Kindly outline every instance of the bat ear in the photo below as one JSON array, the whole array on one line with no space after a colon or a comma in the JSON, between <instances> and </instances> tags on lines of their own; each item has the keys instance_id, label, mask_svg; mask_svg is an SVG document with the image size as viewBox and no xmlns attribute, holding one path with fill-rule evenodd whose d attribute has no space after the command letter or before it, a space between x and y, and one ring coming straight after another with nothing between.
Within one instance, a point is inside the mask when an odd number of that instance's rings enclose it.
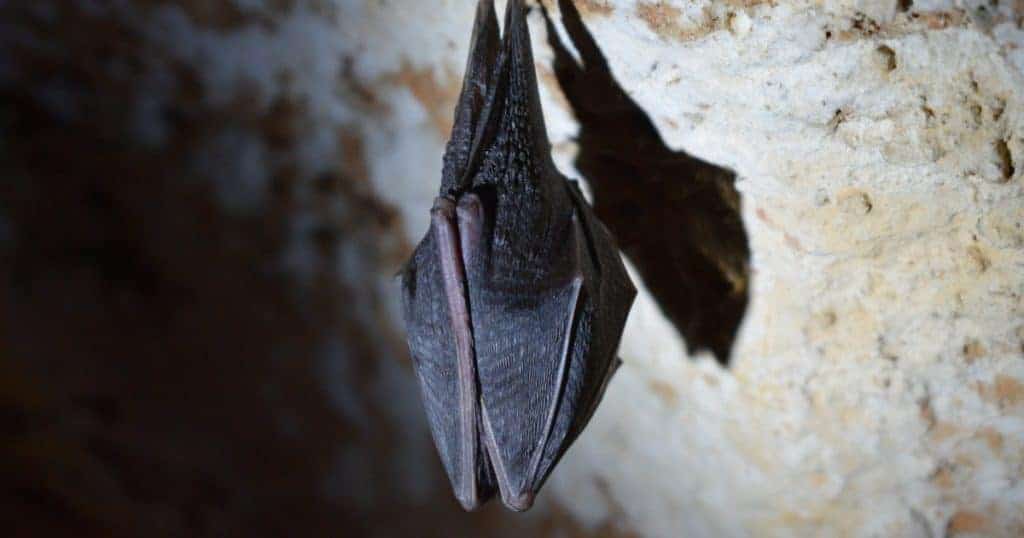
<instances>
[{"instance_id":1,"label":"bat ear","mask_svg":"<svg viewBox=\"0 0 1024 538\"><path fill-rule=\"evenodd\" d=\"M464 186L453 184L463 178L466 174L473 142L483 115L484 106L495 84L495 68L500 49L500 37L493 0L480 0L477 7L470 48L461 91L456 108L451 136L445 155L443 181L454 183L450 185L444 185L449 191L458 190Z\"/></svg>"}]
</instances>

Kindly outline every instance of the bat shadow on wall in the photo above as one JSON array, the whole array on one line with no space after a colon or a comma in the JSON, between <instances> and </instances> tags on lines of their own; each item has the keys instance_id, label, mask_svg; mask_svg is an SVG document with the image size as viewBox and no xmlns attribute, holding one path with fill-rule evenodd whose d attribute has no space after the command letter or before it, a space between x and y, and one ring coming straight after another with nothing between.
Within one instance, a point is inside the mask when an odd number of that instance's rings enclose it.
<instances>
[{"instance_id":1,"label":"bat shadow on wall","mask_svg":"<svg viewBox=\"0 0 1024 538\"><path fill-rule=\"evenodd\" d=\"M615 80L605 58L570 0L558 0L563 25L582 61L578 64L559 37L550 14L541 6L547 26L549 42L555 53L554 73L580 124L578 137L579 153L574 163L591 188L596 214L609 228L670 321L682 334L691 353L710 349L721 363L728 365L731 349L748 304L750 244L740 216L740 198L734 186L736 173L666 146L647 114L632 100Z\"/></svg>"}]
</instances>

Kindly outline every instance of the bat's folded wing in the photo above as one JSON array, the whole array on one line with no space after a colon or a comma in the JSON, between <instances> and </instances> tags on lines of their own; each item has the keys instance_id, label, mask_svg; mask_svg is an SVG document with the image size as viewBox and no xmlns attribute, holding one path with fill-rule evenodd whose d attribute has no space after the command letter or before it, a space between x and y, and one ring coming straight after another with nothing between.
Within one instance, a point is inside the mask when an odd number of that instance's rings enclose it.
<instances>
[{"instance_id":1,"label":"bat's folded wing","mask_svg":"<svg viewBox=\"0 0 1024 538\"><path fill-rule=\"evenodd\" d=\"M588 248L589 258L594 263L584 269L589 270L586 281L589 289L597 290L592 296L593 319L591 353L602 361L609 360L606 372L595 368L587 372L596 376L585 381L587 391L581 398L589 405L576 418L571 429L568 442L572 442L588 423L603 395L604 389L620 363L616 354L627 318L637 291L627 272L614 237L600 221L585 200L576 183L568 182L570 196L578 213Z\"/></svg>"},{"instance_id":2,"label":"bat's folded wing","mask_svg":"<svg viewBox=\"0 0 1024 538\"><path fill-rule=\"evenodd\" d=\"M402 287L404 314L407 326L408 342L420 384L426 413L435 444L455 492L472 492L471 498L459 498L468 509L477 506L493 496L496 488L491 467L479 439L480 424L477 416L475 426L465 432L460 420L465 410L461 410L458 363L452 319L450 315L435 233L433 228L417 248L402 275ZM470 436L472 454L463 454L466 444L466 436ZM468 459L472 461L473 471L466 474L464 463ZM476 407L471 412L478 415Z\"/></svg>"},{"instance_id":3,"label":"bat's folded wing","mask_svg":"<svg viewBox=\"0 0 1024 538\"><path fill-rule=\"evenodd\" d=\"M485 0L478 3L463 84L456 107L451 136L446 148L442 178L442 192L449 193L464 189L473 146L486 121L484 110L488 100L495 98L497 73L495 66L498 62L500 36L492 0Z\"/></svg>"},{"instance_id":4,"label":"bat's folded wing","mask_svg":"<svg viewBox=\"0 0 1024 538\"><path fill-rule=\"evenodd\" d=\"M570 248L575 250L573 268L561 284L537 289L526 286L513 290L494 291L471 282L475 347L481 394L484 436L504 502L512 508L527 509L534 495L572 441L585 426L618 362L614 351L635 292L609 236L584 203L576 207Z\"/></svg>"},{"instance_id":5,"label":"bat's folded wing","mask_svg":"<svg viewBox=\"0 0 1024 538\"><path fill-rule=\"evenodd\" d=\"M577 315L582 279L576 279L561 287L533 294L525 289L513 295L490 294L485 291L474 295L474 329L485 441L505 505L521 510L528 508L547 471L543 464L555 458L568 427L569 408L574 407L577 389L570 381L569 371L577 367L571 350Z\"/></svg>"}]
</instances>

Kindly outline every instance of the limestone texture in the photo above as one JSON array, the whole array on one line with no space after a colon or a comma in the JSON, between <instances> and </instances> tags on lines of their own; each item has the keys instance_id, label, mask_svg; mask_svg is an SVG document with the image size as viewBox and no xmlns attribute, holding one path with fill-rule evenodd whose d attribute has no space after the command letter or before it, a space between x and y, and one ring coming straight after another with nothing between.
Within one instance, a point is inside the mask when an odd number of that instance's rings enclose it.
<instances>
[{"instance_id":1,"label":"limestone texture","mask_svg":"<svg viewBox=\"0 0 1024 538\"><path fill-rule=\"evenodd\" d=\"M649 117L666 145L736 172L743 226L749 239L749 303L726 367L682 340L652 295L642 293L625 333L621 354L625 362L594 422L555 474L547 494L590 528L609 523L644 536L1018 536L1024 533L1024 56L1023 5L1006 2L711 2L587 0L573 3L621 87ZM394 108L389 118L366 117L371 176L379 196L400 209L409 238L423 234L439 161L424 169L423 154L439 155L466 47L463 31L472 2L420 2L378 11L362 3L344 27L365 52L354 61L354 74ZM572 160L581 151L573 107L552 71L553 57L541 12L530 17L548 127L557 157L567 175L581 177ZM557 1L545 2L562 40L568 41ZM662 238L668 246L689 230L671 230ZM662 180L689 183L687 176Z\"/></svg>"},{"instance_id":2,"label":"limestone texture","mask_svg":"<svg viewBox=\"0 0 1024 538\"><path fill-rule=\"evenodd\" d=\"M0 3L0 308L0 357L5 509L19 513L15 535L402 535L738 537L749 536L1024 536L1024 4L1019 0L778 0L543 0L529 15L546 122L557 165L582 185L620 241L640 292L623 337L620 368L590 425L556 470L530 513L516 516L493 506L473 515L460 512L432 448L402 333L396 270L425 231L461 79L475 2L468 0L41 0Z\"/></svg>"}]
</instances>

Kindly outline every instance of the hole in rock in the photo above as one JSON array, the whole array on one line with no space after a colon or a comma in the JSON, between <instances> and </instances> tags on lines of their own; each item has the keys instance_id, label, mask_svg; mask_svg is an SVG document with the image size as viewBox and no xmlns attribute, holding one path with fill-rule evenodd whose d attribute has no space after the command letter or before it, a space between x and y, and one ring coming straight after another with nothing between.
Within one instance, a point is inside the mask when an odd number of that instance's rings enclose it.
<instances>
[{"instance_id":1,"label":"hole in rock","mask_svg":"<svg viewBox=\"0 0 1024 538\"><path fill-rule=\"evenodd\" d=\"M880 64L886 72L893 72L897 67L896 53L893 49L885 45L881 45L875 50L878 55Z\"/></svg>"},{"instance_id":2,"label":"hole in rock","mask_svg":"<svg viewBox=\"0 0 1024 538\"><path fill-rule=\"evenodd\" d=\"M591 187L596 214L608 226L664 313L682 334L690 351L711 350L721 363L727 364L738 329L748 305L750 246L740 215L740 200L733 172L666 146L647 114L630 98L614 78L604 56L572 2L559 0L562 22L582 61L579 65L561 41L549 12L544 11L550 44L555 51L554 72L580 124L579 151L575 164Z\"/></svg>"},{"instance_id":3,"label":"hole in rock","mask_svg":"<svg viewBox=\"0 0 1024 538\"><path fill-rule=\"evenodd\" d=\"M995 143L995 148L1003 178L1004 181L1008 181L1014 176L1015 170L1012 155L1006 140L999 139Z\"/></svg>"}]
</instances>

